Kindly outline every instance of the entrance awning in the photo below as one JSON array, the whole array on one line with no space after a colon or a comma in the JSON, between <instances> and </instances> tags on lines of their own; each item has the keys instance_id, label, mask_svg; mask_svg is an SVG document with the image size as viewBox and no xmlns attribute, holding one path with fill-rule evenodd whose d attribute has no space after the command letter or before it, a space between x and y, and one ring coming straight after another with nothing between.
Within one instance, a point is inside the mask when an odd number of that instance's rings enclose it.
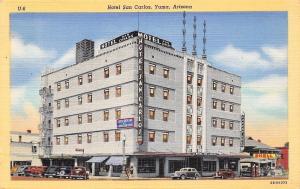
<instances>
[{"instance_id":1,"label":"entrance awning","mask_svg":"<svg viewBox=\"0 0 300 189\"><path fill-rule=\"evenodd\" d=\"M108 158L107 156L104 156L100 157L93 157L87 161L85 162L90 163L101 163Z\"/></svg>"},{"instance_id":2,"label":"entrance awning","mask_svg":"<svg viewBox=\"0 0 300 189\"><path fill-rule=\"evenodd\" d=\"M105 164L108 165L122 165L123 163L123 157L121 156L111 156ZM127 158L126 156L125 159Z\"/></svg>"}]
</instances>

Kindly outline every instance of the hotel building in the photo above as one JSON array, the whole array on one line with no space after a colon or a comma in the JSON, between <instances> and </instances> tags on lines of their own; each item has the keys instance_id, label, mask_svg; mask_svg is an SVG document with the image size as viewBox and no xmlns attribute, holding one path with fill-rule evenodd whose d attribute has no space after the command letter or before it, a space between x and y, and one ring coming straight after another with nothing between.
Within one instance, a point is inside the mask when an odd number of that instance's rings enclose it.
<instances>
[{"instance_id":1,"label":"hotel building","mask_svg":"<svg viewBox=\"0 0 300 189\"><path fill-rule=\"evenodd\" d=\"M241 121L241 77L210 65L205 56L199 57L194 54L190 55L185 51L178 51L173 48L171 42L142 32L134 31L113 39L95 48L100 48L99 54L94 56L91 51L94 47L94 43L88 39L77 43L76 56L77 63L63 68L46 72L41 76L42 86L40 93L42 99L40 131L41 135L42 159L44 165L83 165L88 167L93 175L103 175L118 176L121 170L122 158L122 140L125 140L125 152L127 160L127 165L133 169L133 176L140 177L146 177L167 176L182 167L194 167L204 176L213 175L219 168L230 168L239 173L239 167L240 153L243 146L243 125Z\"/></svg>"}]
</instances>

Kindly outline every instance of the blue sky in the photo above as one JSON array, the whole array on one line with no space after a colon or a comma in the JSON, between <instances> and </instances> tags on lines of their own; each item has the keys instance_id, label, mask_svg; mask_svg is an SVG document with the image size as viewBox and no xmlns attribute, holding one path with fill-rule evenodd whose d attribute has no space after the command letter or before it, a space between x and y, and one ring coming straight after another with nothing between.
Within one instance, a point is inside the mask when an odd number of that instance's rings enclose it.
<instances>
[{"instance_id":1,"label":"blue sky","mask_svg":"<svg viewBox=\"0 0 300 189\"><path fill-rule=\"evenodd\" d=\"M250 12L204 13L192 12L187 14L187 48L190 53L192 46L192 24L193 16L197 16L197 50L200 55L202 51L202 23L205 18L207 25L207 49L208 61L215 66L242 76L243 87L242 92L242 105L247 117L246 122L253 130L270 125L279 124L278 128L286 129L287 121L287 21L287 12ZM75 58L74 49L75 43L85 38L95 40L97 45L112 38L137 29L138 25L138 18L137 13L109 13L105 14L95 13L62 13L56 14L30 13L25 14L10 14L12 53L11 76L12 94L14 98L12 105L12 116L20 120L29 118L29 112L33 112L39 105L39 97L37 91L39 87L39 78L41 71L48 67L59 67L74 63ZM139 30L154 35L172 42L174 48L180 50L182 42L182 13L139 13ZM13 128L18 129L17 121Z\"/></svg>"}]
</instances>

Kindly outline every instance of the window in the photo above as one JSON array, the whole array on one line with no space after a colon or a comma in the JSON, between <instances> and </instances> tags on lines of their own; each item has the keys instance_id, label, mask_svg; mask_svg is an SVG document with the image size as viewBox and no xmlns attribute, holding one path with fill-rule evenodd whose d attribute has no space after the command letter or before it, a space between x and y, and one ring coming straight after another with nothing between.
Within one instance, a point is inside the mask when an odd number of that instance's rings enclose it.
<instances>
[{"instance_id":1,"label":"window","mask_svg":"<svg viewBox=\"0 0 300 189\"><path fill-rule=\"evenodd\" d=\"M150 97L154 97L155 95L155 87L149 87L149 93Z\"/></svg>"},{"instance_id":2,"label":"window","mask_svg":"<svg viewBox=\"0 0 300 189\"><path fill-rule=\"evenodd\" d=\"M66 116L64 121L66 122L64 122L66 127L67 126L69 125L69 118L67 117Z\"/></svg>"},{"instance_id":3,"label":"window","mask_svg":"<svg viewBox=\"0 0 300 189\"><path fill-rule=\"evenodd\" d=\"M232 86L230 86L230 94L234 94L234 87Z\"/></svg>"},{"instance_id":4,"label":"window","mask_svg":"<svg viewBox=\"0 0 300 189\"><path fill-rule=\"evenodd\" d=\"M78 85L82 85L83 83L83 81L82 76L78 76Z\"/></svg>"},{"instance_id":5,"label":"window","mask_svg":"<svg viewBox=\"0 0 300 189\"><path fill-rule=\"evenodd\" d=\"M198 77L197 82L197 86L200 86L198 87L202 86L202 77Z\"/></svg>"},{"instance_id":6,"label":"window","mask_svg":"<svg viewBox=\"0 0 300 189\"><path fill-rule=\"evenodd\" d=\"M202 97L198 97L197 100L197 106L201 106L202 104Z\"/></svg>"},{"instance_id":7,"label":"window","mask_svg":"<svg viewBox=\"0 0 300 189\"><path fill-rule=\"evenodd\" d=\"M109 89L105 89L104 92L104 99L109 99Z\"/></svg>"},{"instance_id":8,"label":"window","mask_svg":"<svg viewBox=\"0 0 300 189\"><path fill-rule=\"evenodd\" d=\"M154 142L155 140L155 133L156 132L153 131L149 132L149 140L150 142Z\"/></svg>"},{"instance_id":9,"label":"window","mask_svg":"<svg viewBox=\"0 0 300 189\"><path fill-rule=\"evenodd\" d=\"M234 125L233 121L230 121L229 125L229 129L231 129L232 131L233 127L233 123Z\"/></svg>"},{"instance_id":10,"label":"window","mask_svg":"<svg viewBox=\"0 0 300 189\"><path fill-rule=\"evenodd\" d=\"M57 91L61 91L61 83L59 81L57 84Z\"/></svg>"},{"instance_id":11,"label":"window","mask_svg":"<svg viewBox=\"0 0 300 189\"><path fill-rule=\"evenodd\" d=\"M82 135L80 133L77 137L77 144L82 144Z\"/></svg>"},{"instance_id":12,"label":"window","mask_svg":"<svg viewBox=\"0 0 300 189\"><path fill-rule=\"evenodd\" d=\"M193 75L189 74L187 76L187 84L192 84L192 76Z\"/></svg>"},{"instance_id":13,"label":"window","mask_svg":"<svg viewBox=\"0 0 300 189\"><path fill-rule=\"evenodd\" d=\"M225 111L225 102L222 102L221 105L221 110Z\"/></svg>"},{"instance_id":14,"label":"window","mask_svg":"<svg viewBox=\"0 0 300 189\"><path fill-rule=\"evenodd\" d=\"M109 78L109 68L104 68L104 78Z\"/></svg>"},{"instance_id":15,"label":"window","mask_svg":"<svg viewBox=\"0 0 300 189\"><path fill-rule=\"evenodd\" d=\"M89 73L88 76L88 83L91 83L92 81L92 73Z\"/></svg>"},{"instance_id":16,"label":"window","mask_svg":"<svg viewBox=\"0 0 300 189\"><path fill-rule=\"evenodd\" d=\"M115 131L115 141L120 141L121 137L121 132L119 131Z\"/></svg>"},{"instance_id":17,"label":"window","mask_svg":"<svg viewBox=\"0 0 300 189\"><path fill-rule=\"evenodd\" d=\"M187 135L186 138L186 144L189 144L187 145L191 144L192 136L191 135Z\"/></svg>"},{"instance_id":18,"label":"window","mask_svg":"<svg viewBox=\"0 0 300 189\"><path fill-rule=\"evenodd\" d=\"M155 74L156 66L157 65L150 64L149 67L149 74Z\"/></svg>"},{"instance_id":19,"label":"window","mask_svg":"<svg viewBox=\"0 0 300 189\"><path fill-rule=\"evenodd\" d=\"M155 110L153 109L149 109L149 119L155 119Z\"/></svg>"},{"instance_id":20,"label":"window","mask_svg":"<svg viewBox=\"0 0 300 189\"><path fill-rule=\"evenodd\" d=\"M168 100L169 96L169 90L168 89L164 89L163 92L163 99Z\"/></svg>"},{"instance_id":21,"label":"window","mask_svg":"<svg viewBox=\"0 0 300 189\"><path fill-rule=\"evenodd\" d=\"M217 90L217 82L215 81L213 81L213 90Z\"/></svg>"},{"instance_id":22,"label":"window","mask_svg":"<svg viewBox=\"0 0 300 189\"><path fill-rule=\"evenodd\" d=\"M56 145L60 145L60 137L56 137Z\"/></svg>"},{"instance_id":23,"label":"window","mask_svg":"<svg viewBox=\"0 0 300 189\"><path fill-rule=\"evenodd\" d=\"M203 167L202 171L213 172L217 171L216 170L216 161L203 161Z\"/></svg>"},{"instance_id":24,"label":"window","mask_svg":"<svg viewBox=\"0 0 300 189\"><path fill-rule=\"evenodd\" d=\"M174 173L176 171L180 170L182 168L186 167L186 163L185 160L169 160L169 166L168 173Z\"/></svg>"},{"instance_id":25,"label":"window","mask_svg":"<svg viewBox=\"0 0 300 189\"><path fill-rule=\"evenodd\" d=\"M224 92L225 92L226 86L227 85L223 84L222 85L221 91Z\"/></svg>"},{"instance_id":26,"label":"window","mask_svg":"<svg viewBox=\"0 0 300 189\"><path fill-rule=\"evenodd\" d=\"M191 104L192 102L192 95L187 95L187 104Z\"/></svg>"},{"instance_id":27,"label":"window","mask_svg":"<svg viewBox=\"0 0 300 189\"><path fill-rule=\"evenodd\" d=\"M87 121L88 123L92 123L92 114L88 114L87 117Z\"/></svg>"},{"instance_id":28,"label":"window","mask_svg":"<svg viewBox=\"0 0 300 189\"><path fill-rule=\"evenodd\" d=\"M66 80L65 83L65 89L69 89L69 80Z\"/></svg>"},{"instance_id":29,"label":"window","mask_svg":"<svg viewBox=\"0 0 300 189\"><path fill-rule=\"evenodd\" d=\"M87 143L91 143L92 141L92 134L87 134Z\"/></svg>"},{"instance_id":30,"label":"window","mask_svg":"<svg viewBox=\"0 0 300 189\"><path fill-rule=\"evenodd\" d=\"M120 75L121 73L121 64L117 64L116 67L116 75Z\"/></svg>"},{"instance_id":31,"label":"window","mask_svg":"<svg viewBox=\"0 0 300 189\"><path fill-rule=\"evenodd\" d=\"M57 125L56 123L57 127L60 127L60 119L57 119Z\"/></svg>"},{"instance_id":32,"label":"window","mask_svg":"<svg viewBox=\"0 0 300 189\"><path fill-rule=\"evenodd\" d=\"M57 103L57 109L59 110L61 107L60 100L58 100Z\"/></svg>"},{"instance_id":33,"label":"window","mask_svg":"<svg viewBox=\"0 0 300 189\"><path fill-rule=\"evenodd\" d=\"M121 117L121 109L116 109L115 113L116 119L120 119Z\"/></svg>"},{"instance_id":34,"label":"window","mask_svg":"<svg viewBox=\"0 0 300 189\"><path fill-rule=\"evenodd\" d=\"M81 105L82 103L82 96L78 96L78 104Z\"/></svg>"},{"instance_id":35,"label":"window","mask_svg":"<svg viewBox=\"0 0 300 189\"><path fill-rule=\"evenodd\" d=\"M223 119L221 122L221 128L224 129L225 127L225 121Z\"/></svg>"},{"instance_id":36,"label":"window","mask_svg":"<svg viewBox=\"0 0 300 189\"><path fill-rule=\"evenodd\" d=\"M169 69L168 68L164 68L163 71L163 77L165 78L169 78Z\"/></svg>"},{"instance_id":37,"label":"window","mask_svg":"<svg viewBox=\"0 0 300 189\"><path fill-rule=\"evenodd\" d=\"M37 153L37 146L32 146L32 153L35 153L33 154Z\"/></svg>"},{"instance_id":38,"label":"window","mask_svg":"<svg viewBox=\"0 0 300 189\"><path fill-rule=\"evenodd\" d=\"M200 135L198 135L197 138L197 145L201 145L202 136Z\"/></svg>"},{"instance_id":39,"label":"window","mask_svg":"<svg viewBox=\"0 0 300 189\"><path fill-rule=\"evenodd\" d=\"M120 97L121 95L121 87L120 86L115 88L116 92L116 97Z\"/></svg>"},{"instance_id":40,"label":"window","mask_svg":"<svg viewBox=\"0 0 300 189\"><path fill-rule=\"evenodd\" d=\"M231 137L229 140L229 146L232 147L233 145L233 139Z\"/></svg>"},{"instance_id":41,"label":"window","mask_svg":"<svg viewBox=\"0 0 300 189\"><path fill-rule=\"evenodd\" d=\"M108 132L104 132L103 134L104 138L104 142L109 142L109 136Z\"/></svg>"},{"instance_id":42,"label":"window","mask_svg":"<svg viewBox=\"0 0 300 189\"><path fill-rule=\"evenodd\" d=\"M163 111L163 121L168 121L169 113L168 111Z\"/></svg>"},{"instance_id":43,"label":"window","mask_svg":"<svg viewBox=\"0 0 300 189\"><path fill-rule=\"evenodd\" d=\"M168 141L169 134L170 133L166 132L164 133L163 134L163 142L167 143Z\"/></svg>"},{"instance_id":44,"label":"window","mask_svg":"<svg viewBox=\"0 0 300 189\"><path fill-rule=\"evenodd\" d=\"M78 124L82 124L82 115L78 115Z\"/></svg>"},{"instance_id":45,"label":"window","mask_svg":"<svg viewBox=\"0 0 300 189\"><path fill-rule=\"evenodd\" d=\"M92 94L90 92L87 97L88 97L87 100L88 103L92 103Z\"/></svg>"},{"instance_id":46,"label":"window","mask_svg":"<svg viewBox=\"0 0 300 189\"><path fill-rule=\"evenodd\" d=\"M138 158L138 167L137 172L140 173L156 173L156 158Z\"/></svg>"},{"instance_id":47,"label":"window","mask_svg":"<svg viewBox=\"0 0 300 189\"><path fill-rule=\"evenodd\" d=\"M215 146L217 142L217 137L213 137L212 140L212 145Z\"/></svg>"},{"instance_id":48,"label":"window","mask_svg":"<svg viewBox=\"0 0 300 189\"><path fill-rule=\"evenodd\" d=\"M197 125L201 125L202 119L201 121L201 117L198 116L197 119Z\"/></svg>"},{"instance_id":49,"label":"window","mask_svg":"<svg viewBox=\"0 0 300 189\"><path fill-rule=\"evenodd\" d=\"M22 142L22 136L19 136L19 142Z\"/></svg>"},{"instance_id":50,"label":"window","mask_svg":"<svg viewBox=\"0 0 300 189\"><path fill-rule=\"evenodd\" d=\"M213 127L217 127L217 120L215 119L213 119L212 122Z\"/></svg>"},{"instance_id":51,"label":"window","mask_svg":"<svg viewBox=\"0 0 300 189\"><path fill-rule=\"evenodd\" d=\"M231 104L230 107L230 112L233 112L233 104Z\"/></svg>"},{"instance_id":52,"label":"window","mask_svg":"<svg viewBox=\"0 0 300 189\"><path fill-rule=\"evenodd\" d=\"M191 115L187 115L186 118L186 123L188 124L192 124L192 116Z\"/></svg>"},{"instance_id":53,"label":"window","mask_svg":"<svg viewBox=\"0 0 300 189\"><path fill-rule=\"evenodd\" d=\"M109 119L109 111L107 110L105 111L104 112L104 121L108 121Z\"/></svg>"},{"instance_id":54,"label":"window","mask_svg":"<svg viewBox=\"0 0 300 189\"><path fill-rule=\"evenodd\" d=\"M221 146L224 146L225 144L225 138L223 136L221 139Z\"/></svg>"},{"instance_id":55,"label":"window","mask_svg":"<svg viewBox=\"0 0 300 189\"><path fill-rule=\"evenodd\" d=\"M67 97L65 100L65 107L68 108L69 106L69 99Z\"/></svg>"},{"instance_id":56,"label":"window","mask_svg":"<svg viewBox=\"0 0 300 189\"><path fill-rule=\"evenodd\" d=\"M67 145L68 143L68 136L64 136L64 144Z\"/></svg>"},{"instance_id":57,"label":"window","mask_svg":"<svg viewBox=\"0 0 300 189\"><path fill-rule=\"evenodd\" d=\"M217 101L215 100L213 100L213 109L217 109Z\"/></svg>"}]
</instances>

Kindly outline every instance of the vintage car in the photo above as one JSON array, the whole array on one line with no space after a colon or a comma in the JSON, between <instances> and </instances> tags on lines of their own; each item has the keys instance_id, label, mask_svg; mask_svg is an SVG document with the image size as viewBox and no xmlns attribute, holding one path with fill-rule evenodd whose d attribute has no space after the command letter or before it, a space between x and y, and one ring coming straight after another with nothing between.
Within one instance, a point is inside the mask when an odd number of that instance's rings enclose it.
<instances>
[{"instance_id":1,"label":"vintage car","mask_svg":"<svg viewBox=\"0 0 300 189\"><path fill-rule=\"evenodd\" d=\"M17 169L16 174L18 176L24 176L25 175L25 171L27 170L29 166L27 165L22 165Z\"/></svg>"},{"instance_id":2,"label":"vintage car","mask_svg":"<svg viewBox=\"0 0 300 189\"><path fill-rule=\"evenodd\" d=\"M192 179L196 179L200 178L200 175L198 171L194 168L182 168L178 171L175 171L175 173L172 173L171 176L172 179L186 179L188 178Z\"/></svg>"},{"instance_id":3,"label":"vintage car","mask_svg":"<svg viewBox=\"0 0 300 189\"><path fill-rule=\"evenodd\" d=\"M71 172L71 179L76 179L80 178L85 179L83 180L89 179L89 172L87 171L85 167L79 166L78 167L74 167Z\"/></svg>"},{"instance_id":4,"label":"vintage car","mask_svg":"<svg viewBox=\"0 0 300 189\"><path fill-rule=\"evenodd\" d=\"M230 178L234 178L235 176L234 172L230 169L219 169L221 170L217 171L214 177L215 178L219 178L223 179Z\"/></svg>"},{"instance_id":5,"label":"vintage car","mask_svg":"<svg viewBox=\"0 0 300 189\"><path fill-rule=\"evenodd\" d=\"M27 166L29 167L25 170L24 171L24 176L33 176L33 173L36 167L37 166Z\"/></svg>"},{"instance_id":6,"label":"vintage car","mask_svg":"<svg viewBox=\"0 0 300 189\"><path fill-rule=\"evenodd\" d=\"M32 176L37 177L43 177L45 172L46 172L47 168L47 166L37 166L32 170L31 171Z\"/></svg>"},{"instance_id":7,"label":"vintage car","mask_svg":"<svg viewBox=\"0 0 300 189\"><path fill-rule=\"evenodd\" d=\"M59 167L60 166L49 166L45 172L44 175L44 177L48 178L49 177L56 177L57 176L57 172L60 170Z\"/></svg>"},{"instance_id":8,"label":"vintage car","mask_svg":"<svg viewBox=\"0 0 300 189\"><path fill-rule=\"evenodd\" d=\"M61 178L70 178L72 167L68 166L62 166L60 167L59 167L58 171L57 169L56 177Z\"/></svg>"}]
</instances>

